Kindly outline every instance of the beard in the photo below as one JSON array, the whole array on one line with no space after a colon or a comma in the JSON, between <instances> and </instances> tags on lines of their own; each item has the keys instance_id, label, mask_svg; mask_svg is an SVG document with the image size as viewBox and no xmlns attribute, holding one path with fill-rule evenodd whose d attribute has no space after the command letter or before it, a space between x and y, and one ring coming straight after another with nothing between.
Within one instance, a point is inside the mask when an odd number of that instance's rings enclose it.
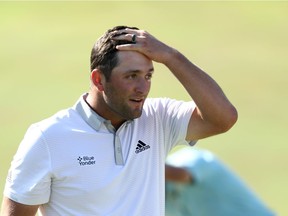
<instances>
[{"instance_id":1,"label":"beard","mask_svg":"<svg viewBox=\"0 0 288 216\"><path fill-rule=\"evenodd\" d=\"M105 103L109 107L107 107L110 111L111 112L119 118L121 118L124 120L132 120L138 118L142 115L143 107L146 96L145 97L141 96L142 97L140 98L145 98L140 101L131 100L130 98L134 98L141 97L137 95L130 97L126 95L124 95L121 91L117 90L112 86L108 85L105 91L104 98Z\"/></svg>"},{"instance_id":2,"label":"beard","mask_svg":"<svg viewBox=\"0 0 288 216\"><path fill-rule=\"evenodd\" d=\"M128 102L122 101L116 101L110 98L108 99L107 97L106 102L110 110L120 117L121 117L126 120L132 120L136 118L139 118L142 114L143 106L141 106L134 108L130 107ZM118 98L117 100L119 100Z\"/></svg>"}]
</instances>

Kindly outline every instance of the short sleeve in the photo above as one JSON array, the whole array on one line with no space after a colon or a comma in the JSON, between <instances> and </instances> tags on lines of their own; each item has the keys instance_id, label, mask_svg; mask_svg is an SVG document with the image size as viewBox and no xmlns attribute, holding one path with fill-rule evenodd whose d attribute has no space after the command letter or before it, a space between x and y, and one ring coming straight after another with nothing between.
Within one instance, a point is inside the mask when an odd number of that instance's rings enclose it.
<instances>
[{"instance_id":1,"label":"short sleeve","mask_svg":"<svg viewBox=\"0 0 288 216\"><path fill-rule=\"evenodd\" d=\"M13 200L20 203L30 205L37 205L49 202L48 201L50 196L51 174L50 170L51 170L49 151L48 150L42 133L36 125L32 125L27 131L12 161L8 174L4 191L4 195Z\"/></svg>"},{"instance_id":2,"label":"short sleeve","mask_svg":"<svg viewBox=\"0 0 288 216\"><path fill-rule=\"evenodd\" d=\"M166 142L168 149L170 149L179 144L187 144L194 145L196 141L187 141L186 138L189 121L196 106L193 101L187 102L173 99L165 98L158 99L152 99L152 102L155 109L165 130L165 134L167 139Z\"/></svg>"}]
</instances>

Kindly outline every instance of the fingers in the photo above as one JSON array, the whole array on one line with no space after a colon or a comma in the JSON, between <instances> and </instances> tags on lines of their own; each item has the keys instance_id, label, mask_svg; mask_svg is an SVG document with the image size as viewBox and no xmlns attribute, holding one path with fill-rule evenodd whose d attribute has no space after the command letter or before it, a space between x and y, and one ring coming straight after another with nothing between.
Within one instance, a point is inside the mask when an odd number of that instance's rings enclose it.
<instances>
[{"instance_id":1,"label":"fingers","mask_svg":"<svg viewBox=\"0 0 288 216\"><path fill-rule=\"evenodd\" d=\"M125 34L126 33L112 37L114 38L111 39L116 40L121 40L130 41L132 43L136 43L139 36L136 35L138 34L131 34L129 33Z\"/></svg>"},{"instance_id":2,"label":"fingers","mask_svg":"<svg viewBox=\"0 0 288 216\"><path fill-rule=\"evenodd\" d=\"M136 34L133 34L131 39L132 43L136 43L136 36L137 38Z\"/></svg>"},{"instance_id":3,"label":"fingers","mask_svg":"<svg viewBox=\"0 0 288 216\"><path fill-rule=\"evenodd\" d=\"M114 35L116 36L125 35L130 35L130 36L134 34L137 36L141 36L143 35L145 31L141 30L132 29L126 28L128 29L118 30L120 31L115 31Z\"/></svg>"},{"instance_id":4,"label":"fingers","mask_svg":"<svg viewBox=\"0 0 288 216\"><path fill-rule=\"evenodd\" d=\"M114 40L122 40L129 41L133 44L135 44L139 42L141 42L141 40L145 38L144 33L144 31L142 30L129 29L126 29L122 30L116 31L112 34L115 35L111 38Z\"/></svg>"},{"instance_id":5,"label":"fingers","mask_svg":"<svg viewBox=\"0 0 288 216\"><path fill-rule=\"evenodd\" d=\"M127 35L119 36L113 40L121 40L130 41L131 43L120 44L116 46L116 49L124 51L127 50L141 51L143 47L141 42L140 41L140 36L136 36L135 34L129 34Z\"/></svg>"},{"instance_id":6,"label":"fingers","mask_svg":"<svg viewBox=\"0 0 288 216\"><path fill-rule=\"evenodd\" d=\"M137 51L142 53L152 59L155 57L151 56L151 51L152 53L155 46L156 44L157 46L157 40L147 32L143 30L129 29L122 29L124 30L115 31L114 35L115 36L111 39L120 41L118 40L128 41L128 43L120 44L116 46L117 49L123 51L129 51L129 50L133 51Z\"/></svg>"},{"instance_id":7,"label":"fingers","mask_svg":"<svg viewBox=\"0 0 288 216\"><path fill-rule=\"evenodd\" d=\"M114 40L119 40L128 41L128 43L122 43L116 46L116 49L123 51L137 51L143 54L152 60L158 62L165 63L167 57L171 52L171 48L162 42L157 39L153 36L147 32L143 30L128 29L124 29L124 30L115 31L111 39Z\"/></svg>"}]
</instances>

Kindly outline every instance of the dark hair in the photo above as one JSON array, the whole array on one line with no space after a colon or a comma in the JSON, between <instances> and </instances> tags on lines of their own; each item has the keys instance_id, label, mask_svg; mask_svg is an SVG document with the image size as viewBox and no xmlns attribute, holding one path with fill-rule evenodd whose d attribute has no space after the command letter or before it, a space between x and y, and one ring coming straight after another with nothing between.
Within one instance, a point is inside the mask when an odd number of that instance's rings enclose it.
<instances>
[{"instance_id":1,"label":"dark hair","mask_svg":"<svg viewBox=\"0 0 288 216\"><path fill-rule=\"evenodd\" d=\"M134 29L139 29L135 27L121 26L116 26L111 29L107 30L96 42L93 47L91 52L90 63L90 67L91 71L97 68L103 73L107 81L109 81L110 76L113 69L113 68L117 66L118 62L117 51L116 47L117 45L126 44L130 44L133 42L126 40L113 40L112 38L119 35L122 35L114 31L120 30L127 29L125 28ZM122 34L127 34L124 32L122 32Z\"/></svg>"}]
</instances>

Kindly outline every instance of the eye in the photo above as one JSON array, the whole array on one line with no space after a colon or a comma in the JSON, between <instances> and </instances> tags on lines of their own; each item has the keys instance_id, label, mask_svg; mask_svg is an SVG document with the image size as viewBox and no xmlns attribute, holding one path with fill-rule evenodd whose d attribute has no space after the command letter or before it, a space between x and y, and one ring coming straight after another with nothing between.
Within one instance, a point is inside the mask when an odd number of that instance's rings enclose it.
<instances>
[{"instance_id":1,"label":"eye","mask_svg":"<svg viewBox=\"0 0 288 216\"><path fill-rule=\"evenodd\" d=\"M132 80L136 79L137 75L136 73L130 73L128 74L126 74L128 75L124 77L127 79Z\"/></svg>"},{"instance_id":2,"label":"eye","mask_svg":"<svg viewBox=\"0 0 288 216\"><path fill-rule=\"evenodd\" d=\"M130 75L126 76L126 78L132 80L136 79L137 75L138 74L128 74Z\"/></svg>"},{"instance_id":3,"label":"eye","mask_svg":"<svg viewBox=\"0 0 288 216\"><path fill-rule=\"evenodd\" d=\"M147 79L145 80L151 80L152 78L152 72L151 74L147 74L145 78Z\"/></svg>"}]
</instances>

